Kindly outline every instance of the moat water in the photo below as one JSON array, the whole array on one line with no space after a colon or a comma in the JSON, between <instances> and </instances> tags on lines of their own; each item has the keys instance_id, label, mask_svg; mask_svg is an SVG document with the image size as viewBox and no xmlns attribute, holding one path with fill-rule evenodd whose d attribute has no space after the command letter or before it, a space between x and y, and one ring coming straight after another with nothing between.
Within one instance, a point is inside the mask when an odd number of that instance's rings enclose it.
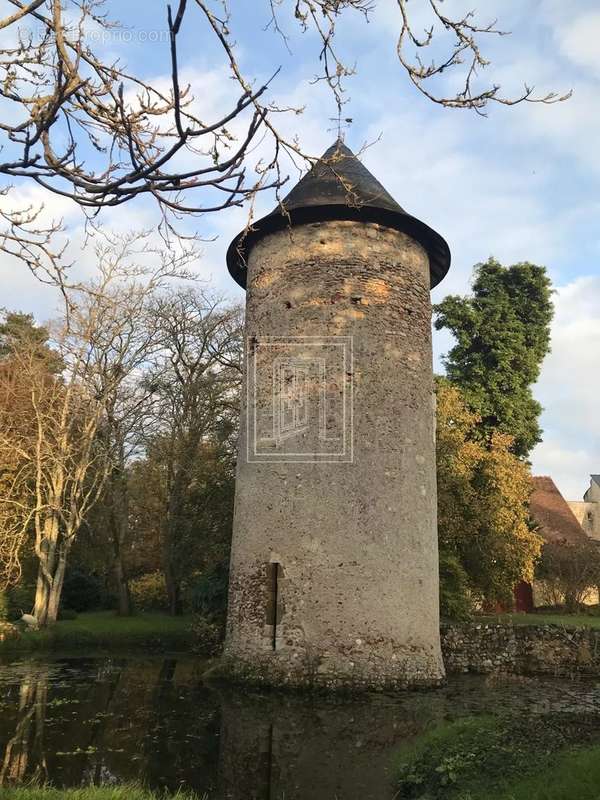
<instances>
[{"instance_id":1,"label":"moat water","mask_svg":"<svg viewBox=\"0 0 600 800\"><path fill-rule=\"evenodd\" d=\"M33 779L60 787L138 783L156 790L190 790L216 800L388 800L402 796L394 782L394 764L398 751L418 741L426 730L467 717L504 713L538 717L542 726L547 715L579 715L586 720L586 734L597 725L600 736L600 684L531 679L511 679L474 677L454 678L441 690L348 698L268 692L206 686L202 679L204 663L187 657L158 658L138 657L72 657L1 659L0 664L0 786L23 783Z\"/></svg>"}]
</instances>

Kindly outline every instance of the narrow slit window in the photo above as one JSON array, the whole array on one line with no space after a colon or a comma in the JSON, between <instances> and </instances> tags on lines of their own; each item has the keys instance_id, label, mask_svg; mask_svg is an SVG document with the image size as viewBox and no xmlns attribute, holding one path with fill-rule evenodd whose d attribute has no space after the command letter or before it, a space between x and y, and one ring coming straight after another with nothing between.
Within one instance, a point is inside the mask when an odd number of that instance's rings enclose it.
<instances>
[{"instance_id":1,"label":"narrow slit window","mask_svg":"<svg viewBox=\"0 0 600 800\"><path fill-rule=\"evenodd\" d=\"M275 562L271 562L267 564L267 594L266 621L267 626L269 626L271 635L271 649L276 650L277 634L278 600L278 594L279 588L278 584L279 572L279 564Z\"/></svg>"}]
</instances>

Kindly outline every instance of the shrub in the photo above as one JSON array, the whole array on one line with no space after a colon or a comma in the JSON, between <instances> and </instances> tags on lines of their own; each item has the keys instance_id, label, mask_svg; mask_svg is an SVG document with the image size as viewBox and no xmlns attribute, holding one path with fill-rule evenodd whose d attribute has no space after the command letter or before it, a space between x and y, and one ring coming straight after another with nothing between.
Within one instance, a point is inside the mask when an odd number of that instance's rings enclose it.
<instances>
[{"instance_id":1,"label":"shrub","mask_svg":"<svg viewBox=\"0 0 600 800\"><path fill-rule=\"evenodd\" d=\"M225 616L227 605L228 581L228 562L219 562L195 579L189 589L190 606L192 611L205 616L221 618Z\"/></svg>"},{"instance_id":2,"label":"shrub","mask_svg":"<svg viewBox=\"0 0 600 800\"><path fill-rule=\"evenodd\" d=\"M19 620L24 613L31 613L34 604L35 592L35 586L27 584L23 584L10 588L7 593L8 607L8 621L14 621Z\"/></svg>"},{"instance_id":3,"label":"shrub","mask_svg":"<svg viewBox=\"0 0 600 800\"><path fill-rule=\"evenodd\" d=\"M197 654L208 656L215 656L220 654L224 637L224 625L222 620L200 614L195 614L192 619L191 630L193 641L192 648Z\"/></svg>"},{"instance_id":4,"label":"shrub","mask_svg":"<svg viewBox=\"0 0 600 800\"><path fill-rule=\"evenodd\" d=\"M102 584L98 578L80 569L73 569L66 573L61 600L61 604L64 609L71 609L77 613L102 609L104 594Z\"/></svg>"},{"instance_id":5,"label":"shrub","mask_svg":"<svg viewBox=\"0 0 600 800\"><path fill-rule=\"evenodd\" d=\"M441 550L440 555L440 613L444 619L460 621L467 619L471 616L472 608L472 601L469 589L469 582L467 574L457 557Z\"/></svg>"},{"instance_id":6,"label":"shrub","mask_svg":"<svg viewBox=\"0 0 600 800\"><path fill-rule=\"evenodd\" d=\"M566 542L549 542L544 545L541 557L536 569L536 576L546 584L556 601L564 602L567 613L578 613L591 587L597 586L600 582L600 552L595 544L590 541L574 544Z\"/></svg>"},{"instance_id":7,"label":"shrub","mask_svg":"<svg viewBox=\"0 0 600 800\"><path fill-rule=\"evenodd\" d=\"M16 641L20 639L21 635L19 629L14 625L8 622L4 621L0 621L0 644L6 642Z\"/></svg>"},{"instance_id":8,"label":"shrub","mask_svg":"<svg viewBox=\"0 0 600 800\"><path fill-rule=\"evenodd\" d=\"M130 591L132 602L135 608L140 611L161 610L166 610L168 607L168 600L165 582L163 574L157 571L145 574L135 579L130 582Z\"/></svg>"},{"instance_id":9,"label":"shrub","mask_svg":"<svg viewBox=\"0 0 600 800\"><path fill-rule=\"evenodd\" d=\"M9 617L9 599L6 591L0 590L0 622L8 621Z\"/></svg>"},{"instance_id":10,"label":"shrub","mask_svg":"<svg viewBox=\"0 0 600 800\"><path fill-rule=\"evenodd\" d=\"M497 716L473 716L442 722L400 748L395 765L397 797L409 800L515 800L580 798L577 792L554 792L548 782L542 780L557 762L562 753L568 753L570 748L580 748L584 743L596 741L597 720L563 712L547 712L541 716L508 713L504 712ZM538 793L527 792L527 777L539 775ZM597 785L592 785L592 793L585 795L589 798L598 798Z\"/></svg>"}]
</instances>

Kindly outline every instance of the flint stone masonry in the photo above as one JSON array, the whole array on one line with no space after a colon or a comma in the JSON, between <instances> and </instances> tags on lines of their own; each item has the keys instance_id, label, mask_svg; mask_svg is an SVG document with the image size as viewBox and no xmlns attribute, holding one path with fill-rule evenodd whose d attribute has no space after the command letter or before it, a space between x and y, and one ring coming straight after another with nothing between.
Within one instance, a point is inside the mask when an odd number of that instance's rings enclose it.
<instances>
[{"instance_id":1,"label":"flint stone masonry","mask_svg":"<svg viewBox=\"0 0 600 800\"><path fill-rule=\"evenodd\" d=\"M225 667L235 677L256 682L304 686L384 688L439 684L444 675L439 636L436 488L429 262L424 248L408 235L374 223L339 220L300 225L264 236L252 249L248 262L246 335L252 349L267 337L290 336L353 337L353 370L342 378L353 393L353 463L248 463L246 416L247 408L243 408L236 491ZM272 624L273 593L267 564L278 563L276 627ZM316 446L316 432L309 430L303 444ZM270 396L257 394L258 414Z\"/></svg>"},{"instance_id":2,"label":"flint stone masonry","mask_svg":"<svg viewBox=\"0 0 600 800\"><path fill-rule=\"evenodd\" d=\"M443 656L448 673L478 673L483 674L502 672L520 675L546 675L558 677L600 677L600 630L588 628L567 628L557 625L513 625L476 623L443 624L441 628Z\"/></svg>"}]
</instances>

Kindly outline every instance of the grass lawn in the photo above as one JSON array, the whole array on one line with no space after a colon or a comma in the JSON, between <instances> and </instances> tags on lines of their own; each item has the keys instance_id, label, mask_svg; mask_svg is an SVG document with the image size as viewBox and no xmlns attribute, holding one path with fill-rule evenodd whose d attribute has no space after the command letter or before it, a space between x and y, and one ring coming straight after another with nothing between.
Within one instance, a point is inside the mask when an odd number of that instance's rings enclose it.
<instances>
[{"instance_id":1,"label":"grass lawn","mask_svg":"<svg viewBox=\"0 0 600 800\"><path fill-rule=\"evenodd\" d=\"M577 750L558 755L554 763L547 768L539 771L530 776L518 779L498 793L484 793L480 800L597 800L600 796L600 747ZM479 800L476 795L472 800Z\"/></svg>"},{"instance_id":2,"label":"grass lawn","mask_svg":"<svg viewBox=\"0 0 600 800\"><path fill-rule=\"evenodd\" d=\"M449 722L443 722L426 732L414 742L408 742L399 750L396 761L397 797L437 800L597 800L600 796L600 746L581 742L594 736L592 724L583 729L567 716L556 714L542 716L539 720L522 717L496 717L490 716L468 717Z\"/></svg>"},{"instance_id":3,"label":"grass lawn","mask_svg":"<svg viewBox=\"0 0 600 800\"><path fill-rule=\"evenodd\" d=\"M520 625L556 625L567 628L579 627L600 628L600 616L596 616L581 614L577 615L557 614L536 614L516 613L512 614L484 615L475 617L474 622L498 623Z\"/></svg>"},{"instance_id":4,"label":"grass lawn","mask_svg":"<svg viewBox=\"0 0 600 800\"><path fill-rule=\"evenodd\" d=\"M3 788L1 796L3 800L176 800L201 800L198 796L182 793L174 795L156 794L135 787L125 786L114 788L104 788L90 787L79 789L60 790L49 788Z\"/></svg>"},{"instance_id":5,"label":"grass lawn","mask_svg":"<svg viewBox=\"0 0 600 800\"><path fill-rule=\"evenodd\" d=\"M117 617L113 611L82 613L75 620L61 621L49 628L38 631L25 631L19 640L10 640L0 644L0 653L11 651L90 649L125 649L134 648L169 650L187 650L191 647L190 617L174 617L158 613L141 613L132 617Z\"/></svg>"}]
</instances>

